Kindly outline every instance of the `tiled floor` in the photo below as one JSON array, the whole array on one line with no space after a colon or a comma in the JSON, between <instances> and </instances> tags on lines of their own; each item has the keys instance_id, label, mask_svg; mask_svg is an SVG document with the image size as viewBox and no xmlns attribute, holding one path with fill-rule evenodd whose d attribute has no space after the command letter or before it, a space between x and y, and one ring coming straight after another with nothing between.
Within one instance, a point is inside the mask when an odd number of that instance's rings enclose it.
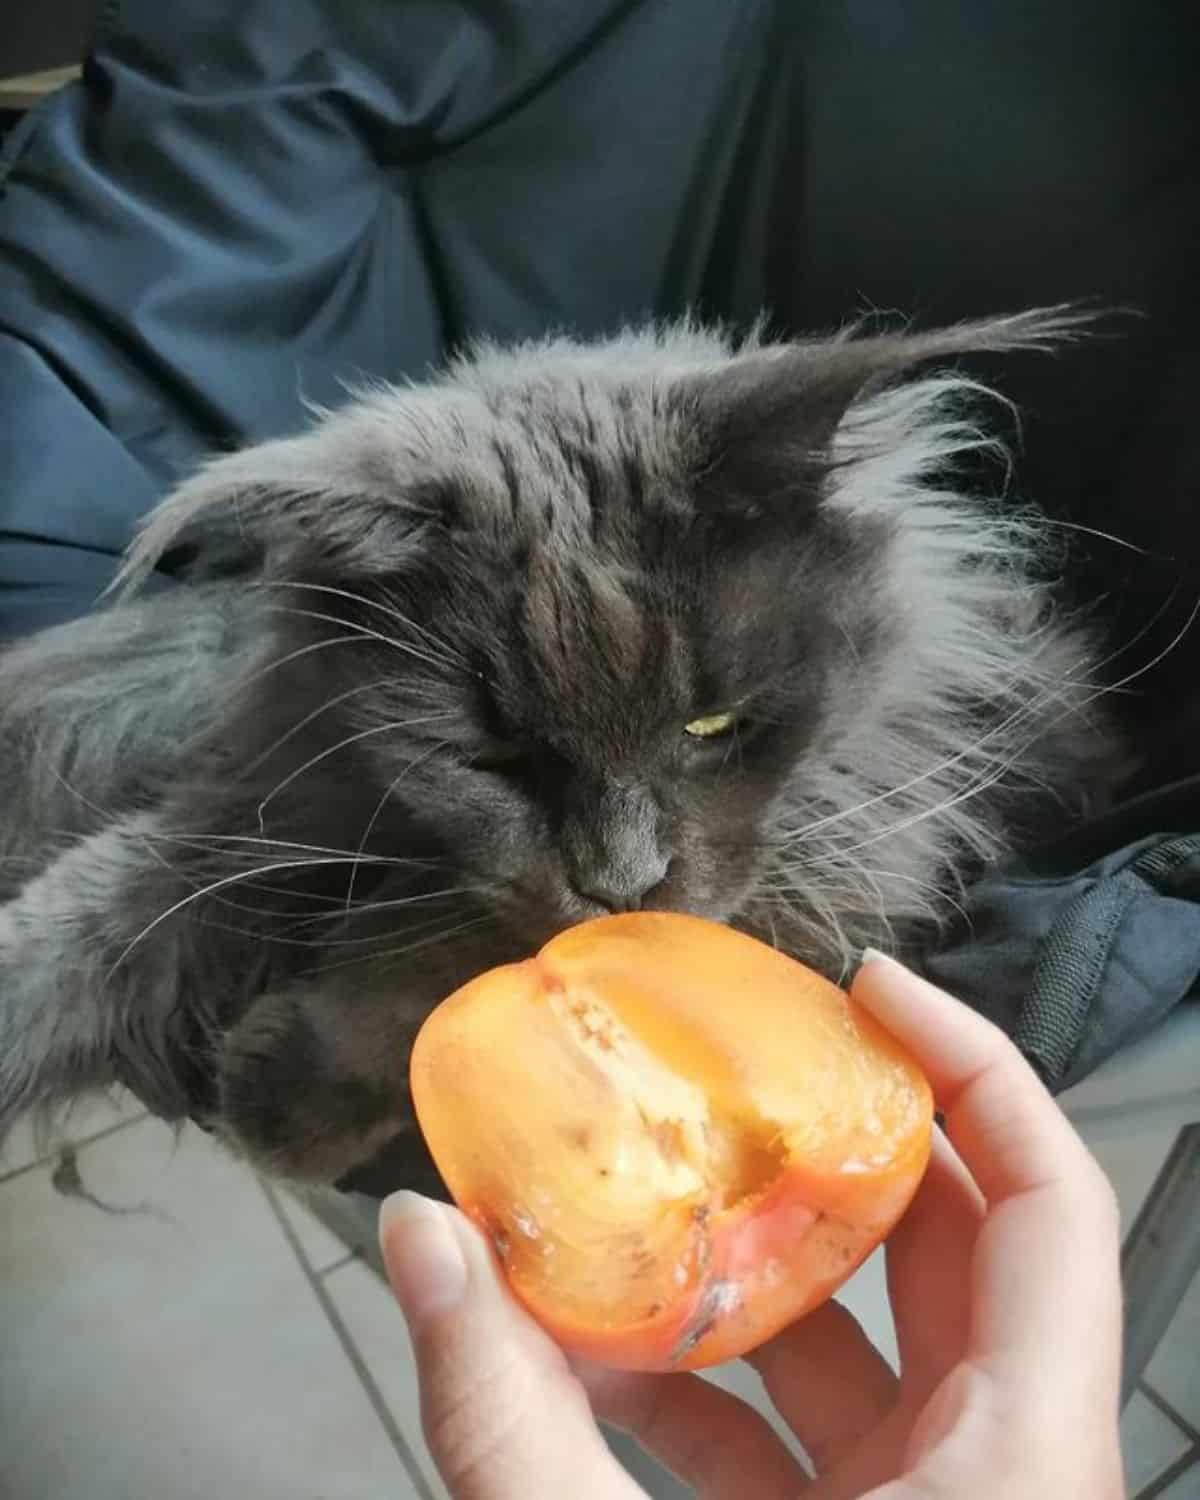
<instances>
[{"instance_id":1,"label":"tiled floor","mask_svg":"<svg viewBox=\"0 0 1200 1500\"><path fill-rule=\"evenodd\" d=\"M123 1101L79 1109L67 1130L76 1152L41 1154L28 1129L18 1130L0 1155L0 1492L6 1500L241 1500L430 1500L444 1495L420 1436L414 1376L404 1326L376 1275L290 1196L265 1187L197 1131L179 1137ZM1194 1286L1124 1420L1131 1494L1168 1500L1200 1500L1200 1290ZM1162 1136L1127 1139L1100 1152L1131 1217L1168 1142ZM895 1355L877 1258L852 1283L846 1298L887 1353ZM720 1372L722 1382L757 1397L753 1377L741 1366ZM652 1478L656 1495L682 1495L680 1487Z\"/></svg>"},{"instance_id":2,"label":"tiled floor","mask_svg":"<svg viewBox=\"0 0 1200 1500\"><path fill-rule=\"evenodd\" d=\"M1123 1442L1130 1495L1138 1500L1200 1500L1200 1280L1198 1276L1180 1307L1141 1384L1123 1415ZM1169 1149L1173 1135L1155 1131L1093 1145L1093 1149L1117 1189L1121 1204L1123 1227L1127 1231L1151 1186L1156 1169Z\"/></svg>"}]
</instances>

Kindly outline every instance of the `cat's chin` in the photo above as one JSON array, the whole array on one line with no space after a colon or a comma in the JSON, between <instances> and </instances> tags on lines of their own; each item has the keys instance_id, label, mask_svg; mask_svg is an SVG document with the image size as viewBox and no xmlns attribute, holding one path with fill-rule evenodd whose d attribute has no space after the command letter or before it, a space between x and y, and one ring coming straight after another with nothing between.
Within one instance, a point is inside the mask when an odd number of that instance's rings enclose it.
<instances>
[{"instance_id":1,"label":"cat's chin","mask_svg":"<svg viewBox=\"0 0 1200 1500\"><path fill-rule=\"evenodd\" d=\"M342 1191L363 1193L381 1199L394 1191L402 1189L419 1192L434 1199L451 1202L451 1196L418 1133L403 1132L394 1137L374 1154L351 1168L333 1184Z\"/></svg>"},{"instance_id":2,"label":"cat's chin","mask_svg":"<svg viewBox=\"0 0 1200 1500\"><path fill-rule=\"evenodd\" d=\"M595 916L604 915L603 908L590 912L584 912L574 916L538 917L527 914L520 920L510 920L510 926L516 943L524 956L537 951L563 931Z\"/></svg>"},{"instance_id":3,"label":"cat's chin","mask_svg":"<svg viewBox=\"0 0 1200 1500\"><path fill-rule=\"evenodd\" d=\"M594 917L606 914L607 909L598 903L587 901L569 894L556 901L526 893L516 887L494 896L495 913L522 953L536 950L566 929Z\"/></svg>"},{"instance_id":4,"label":"cat's chin","mask_svg":"<svg viewBox=\"0 0 1200 1500\"><path fill-rule=\"evenodd\" d=\"M518 942L530 952L535 952L562 932L583 922L614 915L614 910L599 903L581 903L581 910L568 916L532 918L527 913L522 921L511 923L512 930ZM724 904L698 902L690 904L652 905L630 909L669 912L692 916L716 923L727 924L736 920L736 908Z\"/></svg>"}]
</instances>

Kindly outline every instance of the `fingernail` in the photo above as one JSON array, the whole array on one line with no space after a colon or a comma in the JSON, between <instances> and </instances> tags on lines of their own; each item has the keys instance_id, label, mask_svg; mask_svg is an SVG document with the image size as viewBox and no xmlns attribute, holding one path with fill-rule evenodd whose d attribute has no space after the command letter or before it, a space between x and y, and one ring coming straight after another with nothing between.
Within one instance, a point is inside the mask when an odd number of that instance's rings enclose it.
<instances>
[{"instance_id":1,"label":"fingernail","mask_svg":"<svg viewBox=\"0 0 1200 1500\"><path fill-rule=\"evenodd\" d=\"M895 965L896 961L880 950L868 946L863 949L860 958L859 967L860 969L870 962L878 960Z\"/></svg>"},{"instance_id":2,"label":"fingernail","mask_svg":"<svg viewBox=\"0 0 1200 1500\"><path fill-rule=\"evenodd\" d=\"M462 1249L446 1214L440 1205L407 1190L391 1194L381 1206L380 1243L392 1288L409 1325L420 1322L458 1302L466 1286L467 1268Z\"/></svg>"}]
</instances>

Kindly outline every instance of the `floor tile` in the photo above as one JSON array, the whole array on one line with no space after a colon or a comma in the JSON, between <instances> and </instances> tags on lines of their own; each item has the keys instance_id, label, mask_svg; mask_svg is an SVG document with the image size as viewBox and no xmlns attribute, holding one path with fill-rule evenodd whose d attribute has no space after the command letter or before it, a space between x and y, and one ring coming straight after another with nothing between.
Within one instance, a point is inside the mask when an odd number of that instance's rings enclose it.
<instances>
[{"instance_id":1,"label":"floor tile","mask_svg":"<svg viewBox=\"0 0 1200 1500\"><path fill-rule=\"evenodd\" d=\"M1113 1184L1120 1204L1122 1233L1128 1233L1174 1141L1175 1131L1134 1131L1127 1135L1086 1142Z\"/></svg>"},{"instance_id":2,"label":"floor tile","mask_svg":"<svg viewBox=\"0 0 1200 1500\"><path fill-rule=\"evenodd\" d=\"M215 1496L279 1500L377 1500L415 1494L401 1462L256 1180L199 1132L187 1130L177 1145L166 1126L146 1120L79 1149L78 1165L83 1184L111 1210L54 1191L49 1169L39 1168L0 1184L0 1450L4 1453L6 1500L211 1500Z\"/></svg>"},{"instance_id":3,"label":"floor tile","mask_svg":"<svg viewBox=\"0 0 1200 1500\"><path fill-rule=\"evenodd\" d=\"M29 1116L22 1116L0 1143L0 1179L27 1167L38 1159L41 1153L35 1138L32 1120Z\"/></svg>"},{"instance_id":4,"label":"floor tile","mask_svg":"<svg viewBox=\"0 0 1200 1500\"><path fill-rule=\"evenodd\" d=\"M320 1220L306 1204L302 1190L279 1188L274 1193L277 1204L295 1233L303 1254L314 1272L321 1273L344 1260L352 1253L350 1247Z\"/></svg>"},{"instance_id":5,"label":"floor tile","mask_svg":"<svg viewBox=\"0 0 1200 1500\"><path fill-rule=\"evenodd\" d=\"M894 1369L899 1369L899 1358L894 1324L887 1292L885 1252L882 1248L871 1255L851 1280L838 1292L837 1297L857 1319L870 1341Z\"/></svg>"},{"instance_id":6,"label":"floor tile","mask_svg":"<svg viewBox=\"0 0 1200 1500\"><path fill-rule=\"evenodd\" d=\"M144 1117L146 1112L140 1101L126 1091L115 1088L108 1093L85 1096L76 1101L69 1112L53 1124L47 1140L36 1139L31 1117L23 1116L0 1146L0 1178L49 1156L64 1142L78 1143L117 1124Z\"/></svg>"},{"instance_id":7,"label":"floor tile","mask_svg":"<svg viewBox=\"0 0 1200 1500\"><path fill-rule=\"evenodd\" d=\"M1154 1500L1200 1500L1200 1459L1197 1459L1165 1489L1159 1492Z\"/></svg>"},{"instance_id":8,"label":"floor tile","mask_svg":"<svg viewBox=\"0 0 1200 1500\"><path fill-rule=\"evenodd\" d=\"M396 1423L427 1480L433 1495L447 1496L421 1432L417 1377L407 1328L388 1287L370 1266L356 1260L328 1274L323 1284L351 1338L376 1383Z\"/></svg>"},{"instance_id":9,"label":"floor tile","mask_svg":"<svg viewBox=\"0 0 1200 1500\"><path fill-rule=\"evenodd\" d=\"M1200 1273L1194 1279L1169 1328L1145 1373L1145 1380L1196 1429L1200 1429Z\"/></svg>"},{"instance_id":10,"label":"floor tile","mask_svg":"<svg viewBox=\"0 0 1200 1500\"><path fill-rule=\"evenodd\" d=\"M609 1428L604 1435L611 1450L622 1466L651 1500L693 1500L695 1491L668 1471L626 1434Z\"/></svg>"},{"instance_id":11,"label":"floor tile","mask_svg":"<svg viewBox=\"0 0 1200 1500\"><path fill-rule=\"evenodd\" d=\"M1158 1477L1188 1450L1191 1439L1139 1391L1135 1392L1121 1416L1121 1440L1127 1486L1131 1497L1135 1497L1142 1488Z\"/></svg>"},{"instance_id":12,"label":"floor tile","mask_svg":"<svg viewBox=\"0 0 1200 1500\"><path fill-rule=\"evenodd\" d=\"M771 1404L761 1380L751 1365L739 1360L714 1367L703 1372L708 1380L737 1396L764 1416L801 1464L807 1465L807 1457L803 1449Z\"/></svg>"}]
</instances>

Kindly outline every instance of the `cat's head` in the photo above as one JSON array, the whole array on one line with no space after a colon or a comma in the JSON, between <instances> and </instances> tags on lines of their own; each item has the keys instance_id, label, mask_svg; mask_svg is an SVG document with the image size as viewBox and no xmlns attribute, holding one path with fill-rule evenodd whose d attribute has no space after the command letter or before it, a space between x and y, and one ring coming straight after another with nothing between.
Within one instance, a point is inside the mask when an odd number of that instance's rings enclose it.
<instances>
[{"instance_id":1,"label":"cat's head","mask_svg":"<svg viewBox=\"0 0 1200 1500\"><path fill-rule=\"evenodd\" d=\"M293 713L310 724L271 776L311 810L313 788L336 781L345 842L425 839L467 887L530 942L601 910L667 906L726 920L772 891L783 833L779 808L822 816L838 774L864 777L880 748L852 741L865 722L880 737L918 701L928 720L935 697L988 691L983 655L977 682L932 681L992 603L1006 602L999 573L971 559L962 513L930 511L930 473L980 438L947 409L965 383L952 377L895 387L895 378L917 362L966 350L1034 343L1055 330L1034 317L925 333L734 348L725 337L688 327L636 333L591 347L560 339L505 351L482 346L425 387L371 389L306 433L217 460L154 514L130 557L130 576L167 557L198 577L241 576L270 593L281 655L328 642L311 660L313 692ZM319 771L298 769L317 745Z\"/></svg>"}]
</instances>

